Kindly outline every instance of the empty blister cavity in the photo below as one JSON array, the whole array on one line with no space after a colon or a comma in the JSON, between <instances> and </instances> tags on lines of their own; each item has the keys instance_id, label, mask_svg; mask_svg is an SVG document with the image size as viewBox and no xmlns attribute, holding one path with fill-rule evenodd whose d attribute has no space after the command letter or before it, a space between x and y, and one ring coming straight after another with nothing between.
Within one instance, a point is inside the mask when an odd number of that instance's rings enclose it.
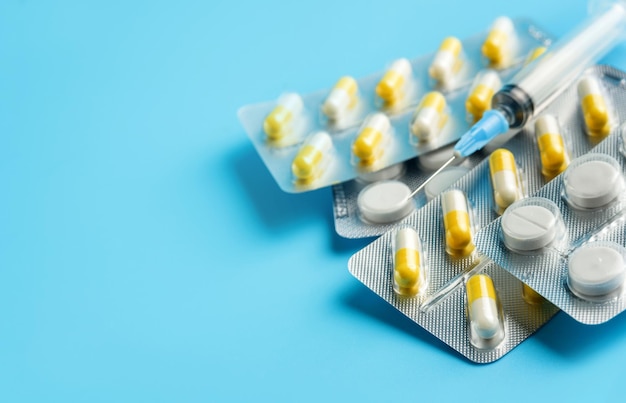
<instances>
[{"instance_id":1,"label":"empty blister cavity","mask_svg":"<svg viewBox=\"0 0 626 403\"><path fill-rule=\"evenodd\" d=\"M454 155L454 145L450 146L447 146L421 155L417 158L418 166L422 169L426 171L435 171L439 168ZM458 165L464 162L465 158L456 157L452 164L453 165Z\"/></svg>"},{"instance_id":2,"label":"empty blister cavity","mask_svg":"<svg viewBox=\"0 0 626 403\"><path fill-rule=\"evenodd\" d=\"M493 23L486 39L481 49L482 53L493 67L500 68L508 67L511 63L515 55L517 47L517 40L514 25L511 19L507 17L498 17Z\"/></svg>"},{"instance_id":3,"label":"empty blister cavity","mask_svg":"<svg viewBox=\"0 0 626 403\"><path fill-rule=\"evenodd\" d=\"M453 85L455 77L459 72L463 64L463 55L462 44L460 40L454 37L448 37L443 40L429 68L429 75L438 85L444 88L449 88Z\"/></svg>"},{"instance_id":4,"label":"empty blister cavity","mask_svg":"<svg viewBox=\"0 0 626 403\"><path fill-rule=\"evenodd\" d=\"M405 163L399 163L383 169L377 171L365 172L360 172L358 178L360 181L369 183L387 180L393 179L398 177L402 175L405 171Z\"/></svg>"},{"instance_id":5,"label":"empty blister cavity","mask_svg":"<svg viewBox=\"0 0 626 403\"><path fill-rule=\"evenodd\" d=\"M375 113L368 117L358 134L352 146L352 151L357 160L355 165L366 166L364 167L372 166L381 158L389 141L391 126L389 118L384 113Z\"/></svg>"},{"instance_id":6,"label":"empty blister cavity","mask_svg":"<svg viewBox=\"0 0 626 403\"><path fill-rule=\"evenodd\" d=\"M490 155L489 160L490 175L494 201L496 213L501 214L512 204L523 197L522 186L514 156L508 149L497 149Z\"/></svg>"},{"instance_id":7,"label":"empty blister cavity","mask_svg":"<svg viewBox=\"0 0 626 403\"><path fill-rule=\"evenodd\" d=\"M473 236L474 232L471 218L472 214L465 193L458 189L452 189L443 193L441 200L445 234L446 250L451 256L458 257L464 257L470 255L474 250Z\"/></svg>"},{"instance_id":8,"label":"empty blister cavity","mask_svg":"<svg viewBox=\"0 0 626 403\"><path fill-rule=\"evenodd\" d=\"M467 115L467 120L472 123L476 122L481 119L485 111L491 109L491 103L493 96L502 86L502 82L497 72L490 69L482 71L476 76L468 94L465 104Z\"/></svg>"},{"instance_id":9,"label":"empty blister cavity","mask_svg":"<svg viewBox=\"0 0 626 403\"><path fill-rule=\"evenodd\" d=\"M495 288L492 280L488 275L482 274L477 274L472 276L467 280L466 287L468 319L470 330L471 343L476 347L482 349L490 349L494 348L502 342L505 335L503 323L503 315L500 308Z\"/></svg>"},{"instance_id":10,"label":"empty blister cavity","mask_svg":"<svg viewBox=\"0 0 626 403\"><path fill-rule=\"evenodd\" d=\"M299 150L292 163L292 172L296 181L305 184L309 184L320 178L328 166L332 159L331 155L333 146L331 136L326 132L320 131L307 138Z\"/></svg>"},{"instance_id":11,"label":"empty blister cavity","mask_svg":"<svg viewBox=\"0 0 626 403\"><path fill-rule=\"evenodd\" d=\"M303 102L301 96L295 93L286 93L279 97L275 107L267 116L264 121L263 126L264 131L271 142L279 143L283 140L297 135L303 120Z\"/></svg>"},{"instance_id":12,"label":"empty blister cavity","mask_svg":"<svg viewBox=\"0 0 626 403\"><path fill-rule=\"evenodd\" d=\"M564 231L563 222L557 205L545 198L532 197L512 204L504 213L500 222L502 233L503 241L507 248L513 251L526 254L529 253L539 253L546 248L552 245L554 241L562 237Z\"/></svg>"},{"instance_id":13,"label":"empty blister cavity","mask_svg":"<svg viewBox=\"0 0 626 403\"><path fill-rule=\"evenodd\" d=\"M609 134L611 127L611 114L605 94L599 81L594 76L585 76L578 82L578 93L586 131L590 136L602 138Z\"/></svg>"},{"instance_id":14,"label":"empty blister cavity","mask_svg":"<svg viewBox=\"0 0 626 403\"><path fill-rule=\"evenodd\" d=\"M566 169L570 160L568 152L564 142L561 127L557 119L553 115L547 114L536 119L535 124L535 134L539 151L542 170L542 174L546 177L547 180L551 180Z\"/></svg>"},{"instance_id":15,"label":"empty blister cavity","mask_svg":"<svg viewBox=\"0 0 626 403\"><path fill-rule=\"evenodd\" d=\"M442 171L429 182L424 188L425 193L428 201L432 200L438 196L451 186L458 180L469 172L469 169L463 166L459 166L455 167L448 167Z\"/></svg>"},{"instance_id":16,"label":"empty blister cavity","mask_svg":"<svg viewBox=\"0 0 626 403\"><path fill-rule=\"evenodd\" d=\"M626 249L617 243L606 242L592 242L579 247L569 257L567 265L568 270L567 283L570 290L580 298L592 301L603 301L611 299L622 292L624 281L626 277Z\"/></svg>"},{"instance_id":17,"label":"empty blister cavity","mask_svg":"<svg viewBox=\"0 0 626 403\"><path fill-rule=\"evenodd\" d=\"M412 134L411 139L411 143L421 142L425 142L429 141L438 135L446 123L448 116L445 97L439 91L433 91L425 94L416 109L410 122L410 130Z\"/></svg>"},{"instance_id":18,"label":"empty blister cavity","mask_svg":"<svg viewBox=\"0 0 626 403\"><path fill-rule=\"evenodd\" d=\"M384 107L398 107L403 105L413 89L414 84L413 81L411 64L408 59L402 58L393 62L383 76L376 86L376 95L382 100Z\"/></svg>"},{"instance_id":19,"label":"empty blister cavity","mask_svg":"<svg viewBox=\"0 0 626 403\"><path fill-rule=\"evenodd\" d=\"M366 186L359 194L357 201L358 208L363 219L372 223L389 223L398 221L406 216L415 209L414 200L410 197L411 193L411 189L405 184L399 181L383 181Z\"/></svg>"},{"instance_id":20,"label":"empty blister cavity","mask_svg":"<svg viewBox=\"0 0 626 403\"><path fill-rule=\"evenodd\" d=\"M577 209L590 210L599 209L607 206L617 199L624 189L624 180L620 165L614 158L604 154L591 153L575 160L568 168L562 176L563 180L564 196L570 206Z\"/></svg>"},{"instance_id":21,"label":"empty blister cavity","mask_svg":"<svg viewBox=\"0 0 626 403\"><path fill-rule=\"evenodd\" d=\"M341 77L332 89L322 105L322 112L328 119L331 124L342 127L353 121L359 105L359 100L358 83L354 78L347 76Z\"/></svg>"},{"instance_id":22,"label":"empty blister cavity","mask_svg":"<svg viewBox=\"0 0 626 403\"><path fill-rule=\"evenodd\" d=\"M407 227L396 230L393 245L393 286L394 292L400 295L412 297L423 291L427 286L427 273L423 251L420 239L418 233L412 228Z\"/></svg>"}]
</instances>

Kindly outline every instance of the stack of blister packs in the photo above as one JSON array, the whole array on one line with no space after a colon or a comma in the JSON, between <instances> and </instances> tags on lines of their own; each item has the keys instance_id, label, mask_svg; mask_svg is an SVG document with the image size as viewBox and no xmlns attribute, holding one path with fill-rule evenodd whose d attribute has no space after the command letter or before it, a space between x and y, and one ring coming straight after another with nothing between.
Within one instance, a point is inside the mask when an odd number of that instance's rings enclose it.
<instances>
[{"instance_id":1,"label":"stack of blister packs","mask_svg":"<svg viewBox=\"0 0 626 403\"><path fill-rule=\"evenodd\" d=\"M332 185L336 233L346 238L380 237L349 259L349 270L357 279L419 325L474 362L494 362L523 341L561 309L583 323L603 323L626 308L623 284L626 280L626 164L621 125L626 119L626 73L602 65L591 68L565 88L521 130L511 131L475 154L442 171L420 194L412 191L453 155L452 145L490 108L492 95L527 62L541 56L553 40L531 21L498 17L487 32L462 40L446 37L433 55L393 61L384 72L360 79L344 76L330 89L306 95L286 93L273 102L244 106L238 114L254 146L280 187L287 192L303 192Z\"/></svg>"}]
</instances>

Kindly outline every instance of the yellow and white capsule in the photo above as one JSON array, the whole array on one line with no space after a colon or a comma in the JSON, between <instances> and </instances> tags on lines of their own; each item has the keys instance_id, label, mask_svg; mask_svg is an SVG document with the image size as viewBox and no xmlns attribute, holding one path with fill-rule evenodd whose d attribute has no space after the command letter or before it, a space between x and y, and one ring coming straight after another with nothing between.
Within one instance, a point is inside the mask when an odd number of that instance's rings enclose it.
<instances>
[{"instance_id":1,"label":"yellow and white capsule","mask_svg":"<svg viewBox=\"0 0 626 403\"><path fill-rule=\"evenodd\" d=\"M461 55L462 51L462 44L460 40L454 37L447 37L442 43L439 48L429 69L429 75L440 84L445 87L449 86L454 77L462 65L462 59Z\"/></svg>"},{"instance_id":2,"label":"yellow and white capsule","mask_svg":"<svg viewBox=\"0 0 626 403\"><path fill-rule=\"evenodd\" d=\"M389 119L384 113L376 113L369 116L356 138L352 146L352 151L355 157L359 159L361 164L370 165L374 163L384 152L384 148L391 126Z\"/></svg>"},{"instance_id":3,"label":"yellow and white capsule","mask_svg":"<svg viewBox=\"0 0 626 403\"><path fill-rule=\"evenodd\" d=\"M483 340L495 340L503 338L503 326L499 312L495 288L492 280L488 275L482 274L476 274L469 278L466 284L466 288L470 328L473 335Z\"/></svg>"},{"instance_id":4,"label":"yellow and white capsule","mask_svg":"<svg viewBox=\"0 0 626 403\"><path fill-rule=\"evenodd\" d=\"M509 17L498 17L492 25L488 35L481 48L482 54L489 60L491 64L500 66L508 63L512 56L515 39L515 31L513 23Z\"/></svg>"},{"instance_id":5,"label":"yellow and white capsule","mask_svg":"<svg viewBox=\"0 0 626 403\"><path fill-rule=\"evenodd\" d=\"M497 149L490 155L489 162L491 180L497 213L501 214L512 204L523 197L520 181L514 156L509 150L503 149Z\"/></svg>"},{"instance_id":6,"label":"yellow and white capsule","mask_svg":"<svg viewBox=\"0 0 626 403\"><path fill-rule=\"evenodd\" d=\"M276 141L282 139L293 131L294 126L301 117L303 106L302 98L297 93L288 93L280 96L275 107L265 119L263 127L266 134L270 140Z\"/></svg>"},{"instance_id":7,"label":"yellow and white capsule","mask_svg":"<svg viewBox=\"0 0 626 403\"><path fill-rule=\"evenodd\" d=\"M610 131L610 114L599 83L596 78L588 76L581 79L578 84L578 95L581 103L581 107L587 131L590 136L605 137Z\"/></svg>"},{"instance_id":8,"label":"yellow and white capsule","mask_svg":"<svg viewBox=\"0 0 626 403\"><path fill-rule=\"evenodd\" d=\"M487 69L478 74L474 81L465 104L468 115L468 120L475 122L481 119L485 111L491 109L491 103L493 95L502 87L502 82L497 72L493 70Z\"/></svg>"},{"instance_id":9,"label":"yellow and white capsule","mask_svg":"<svg viewBox=\"0 0 626 403\"><path fill-rule=\"evenodd\" d=\"M309 183L319 178L327 164L330 157L329 155L332 149L332 140L330 136L327 132L321 131L314 134L307 139L299 150L292 163L292 172L297 181L305 183Z\"/></svg>"},{"instance_id":10,"label":"yellow and white capsule","mask_svg":"<svg viewBox=\"0 0 626 403\"><path fill-rule=\"evenodd\" d=\"M396 232L393 252L394 254L394 270L393 274L394 284L394 291L400 295L411 296L415 296L425 284L425 277L422 269L423 263L421 257L422 252L421 243L418 233L413 228L402 228Z\"/></svg>"},{"instance_id":11,"label":"yellow and white capsule","mask_svg":"<svg viewBox=\"0 0 626 403\"><path fill-rule=\"evenodd\" d=\"M443 214L445 232L446 250L450 255L457 257L461 257L469 255L474 250L473 237L473 230L470 218L470 212L466 196L461 190L453 189L444 193L441 199Z\"/></svg>"},{"instance_id":12,"label":"yellow and white capsule","mask_svg":"<svg viewBox=\"0 0 626 403\"><path fill-rule=\"evenodd\" d=\"M543 46L539 46L531 50L527 56L527 57L524 63L526 65L530 64L533 61L541 56L546 52L547 48L547 47Z\"/></svg>"},{"instance_id":13,"label":"yellow and white capsule","mask_svg":"<svg viewBox=\"0 0 626 403\"><path fill-rule=\"evenodd\" d=\"M355 79L349 76L345 76L340 78L328 95L322 106L322 112L332 121L339 121L343 119L354 109L358 102L358 85Z\"/></svg>"},{"instance_id":14,"label":"yellow and white capsule","mask_svg":"<svg viewBox=\"0 0 626 403\"><path fill-rule=\"evenodd\" d=\"M416 110L410 123L411 132L416 136L419 141L426 141L430 140L438 135L445 124L447 120L447 115L445 111L446 105L445 97L439 91L434 91L426 94L422 99Z\"/></svg>"},{"instance_id":15,"label":"yellow and white capsule","mask_svg":"<svg viewBox=\"0 0 626 403\"><path fill-rule=\"evenodd\" d=\"M376 86L376 93L383 101L385 105L390 106L396 105L398 103L405 97L408 87L412 79L412 68L410 62L404 57L393 62L382 78Z\"/></svg>"},{"instance_id":16,"label":"yellow and white capsule","mask_svg":"<svg viewBox=\"0 0 626 403\"><path fill-rule=\"evenodd\" d=\"M535 134L540 154L540 158L542 167L542 172L549 181L565 170L569 163L570 159L561 133L561 129L557 119L551 115L544 115L535 120Z\"/></svg>"}]
</instances>

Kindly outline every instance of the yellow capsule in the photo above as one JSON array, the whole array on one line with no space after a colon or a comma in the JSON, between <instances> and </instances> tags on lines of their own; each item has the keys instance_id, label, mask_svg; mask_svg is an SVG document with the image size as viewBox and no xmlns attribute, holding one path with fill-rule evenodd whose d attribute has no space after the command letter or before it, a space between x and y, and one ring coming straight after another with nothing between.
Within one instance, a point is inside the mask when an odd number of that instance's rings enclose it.
<instances>
[{"instance_id":1,"label":"yellow capsule","mask_svg":"<svg viewBox=\"0 0 626 403\"><path fill-rule=\"evenodd\" d=\"M491 109L491 103L494 93L499 90L502 85L499 75L494 70L485 70L478 75L474 81L465 104L467 112L470 118L470 121L475 122L481 119L485 111Z\"/></svg>"},{"instance_id":2,"label":"yellow capsule","mask_svg":"<svg viewBox=\"0 0 626 403\"><path fill-rule=\"evenodd\" d=\"M446 105L445 97L439 92L434 91L428 93L423 97L414 114L410 124L411 132L421 141L428 141L437 135L445 124L447 120L447 116L444 112Z\"/></svg>"},{"instance_id":3,"label":"yellow capsule","mask_svg":"<svg viewBox=\"0 0 626 403\"><path fill-rule=\"evenodd\" d=\"M545 299L538 293L527 285L526 284L522 284L522 296L525 301L529 304L534 305L539 305L545 302Z\"/></svg>"},{"instance_id":4,"label":"yellow capsule","mask_svg":"<svg viewBox=\"0 0 626 403\"><path fill-rule=\"evenodd\" d=\"M496 298L496 292L491 278L484 274L476 274L469 278L466 284L466 288L469 319L471 332L479 338L485 340L492 339L503 336L503 325L501 321Z\"/></svg>"},{"instance_id":5,"label":"yellow capsule","mask_svg":"<svg viewBox=\"0 0 626 403\"><path fill-rule=\"evenodd\" d=\"M444 193L441 199L444 222L446 246L446 251L451 255L457 257L461 257L469 255L474 250L473 237L473 229L471 225L468 203L465 195L461 190L453 189Z\"/></svg>"},{"instance_id":6,"label":"yellow capsule","mask_svg":"<svg viewBox=\"0 0 626 403\"><path fill-rule=\"evenodd\" d=\"M358 101L358 85L355 79L349 76L345 76L340 78L328 95L322 107L322 111L330 120L341 120L354 108Z\"/></svg>"},{"instance_id":7,"label":"yellow capsule","mask_svg":"<svg viewBox=\"0 0 626 403\"><path fill-rule=\"evenodd\" d=\"M278 100L276 106L264 120L264 130L269 139L275 141L283 138L292 132L295 121L300 118L303 107L303 103L302 98L297 94L293 93L289 93L281 96Z\"/></svg>"},{"instance_id":8,"label":"yellow capsule","mask_svg":"<svg viewBox=\"0 0 626 403\"><path fill-rule=\"evenodd\" d=\"M446 87L458 71L462 64L461 58L462 44L460 40L454 37L447 37L442 43L434 58L432 63L429 68L429 75L435 80Z\"/></svg>"},{"instance_id":9,"label":"yellow capsule","mask_svg":"<svg viewBox=\"0 0 626 403\"><path fill-rule=\"evenodd\" d=\"M383 147L391 125L388 117L381 113L375 113L368 118L363 128L359 133L352 146L353 154L359 159L362 164L369 165L375 162L383 152Z\"/></svg>"},{"instance_id":10,"label":"yellow capsule","mask_svg":"<svg viewBox=\"0 0 626 403\"><path fill-rule=\"evenodd\" d=\"M597 137L605 137L610 131L610 115L600 87L599 83L595 78L588 76L580 80L578 84L578 94L581 101L581 107L588 134Z\"/></svg>"},{"instance_id":11,"label":"yellow capsule","mask_svg":"<svg viewBox=\"0 0 626 403\"><path fill-rule=\"evenodd\" d=\"M542 168L542 172L549 181L565 170L569 164L569 156L566 149L558 122L554 116L550 115L544 115L535 120L535 133L540 154Z\"/></svg>"},{"instance_id":12,"label":"yellow capsule","mask_svg":"<svg viewBox=\"0 0 626 403\"><path fill-rule=\"evenodd\" d=\"M388 106L392 106L396 104L404 98L406 92L406 88L411 80L412 70L410 62L405 58L394 61L390 67L376 86L376 93L383 101Z\"/></svg>"},{"instance_id":13,"label":"yellow capsule","mask_svg":"<svg viewBox=\"0 0 626 403\"><path fill-rule=\"evenodd\" d=\"M509 150L503 149L496 149L490 156L489 160L490 174L496 208L496 211L501 215L506 208L518 200L522 198L522 192L514 156Z\"/></svg>"},{"instance_id":14,"label":"yellow capsule","mask_svg":"<svg viewBox=\"0 0 626 403\"><path fill-rule=\"evenodd\" d=\"M332 139L328 133L322 131L316 133L307 139L298 152L292 163L292 172L295 178L299 181L308 183L313 181L321 175L325 164L324 163L332 147Z\"/></svg>"},{"instance_id":15,"label":"yellow capsule","mask_svg":"<svg viewBox=\"0 0 626 403\"><path fill-rule=\"evenodd\" d=\"M525 65L527 65L545 53L547 49L548 48L544 46L540 46L531 50L528 55L525 61Z\"/></svg>"},{"instance_id":16,"label":"yellow capsule","mask_svg":"<svg viewBox=\"0 0 626 403\"><path fill-rule=\"evenodd\" d=\"M501 65L507 62L511 57L513 37L515 35L513 23L508 17L499 17L494 22L486 39L481 48L483 54L493 65Z\"/></svg>"},{"instance_id":17,"label":"yellow capsule","mask_svg":"<svg viewBox=\"0 0 626 403\"><path fill-rule=\"evenodd\" d=\"M402 228L396 232L394 247L394 291L399 294L409 296L413 296L417 294L422 286L423 277L422 272L422 263L420 258L421 252L421 244L419 236L415 230L411 228Z\"/></svg>"}]
</instances>

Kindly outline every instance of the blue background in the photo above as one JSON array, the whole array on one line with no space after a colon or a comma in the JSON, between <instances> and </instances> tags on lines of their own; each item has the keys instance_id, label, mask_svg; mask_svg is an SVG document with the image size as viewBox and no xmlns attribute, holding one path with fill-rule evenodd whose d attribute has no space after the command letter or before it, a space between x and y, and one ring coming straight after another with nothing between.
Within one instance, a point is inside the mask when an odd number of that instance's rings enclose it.
<instances>
[{"instance_id":1,"label":"blue background","mask_svg":"<svg viewBox=\"0 0 626 403\"><path fill-rule=\"evenodd\" d=\"M252 1L71 1L3 0L0 7L0 401L110 402L289 401L355 400L368 401L458 399L580 400L605 401L623 394L623 364L626 358L626 314L596 327L582 326L562 313L500 361L486 366L472 364L411 322L349 275L346 261L368 241L347 241L334 234L330 189L292 196L281 192L254 151L235 115L243 104L273 99L288 89L304 93L328 87L341 75L363 76L382 69L392 59L432 52L445 35L465 37L485 29L497 15L528 16L559 37L578 24L586 15L585 1L353 1L320 0L312 2ZM626 47L620 47L604 60L626 70Z\"/></svg>"}]
</instances>

